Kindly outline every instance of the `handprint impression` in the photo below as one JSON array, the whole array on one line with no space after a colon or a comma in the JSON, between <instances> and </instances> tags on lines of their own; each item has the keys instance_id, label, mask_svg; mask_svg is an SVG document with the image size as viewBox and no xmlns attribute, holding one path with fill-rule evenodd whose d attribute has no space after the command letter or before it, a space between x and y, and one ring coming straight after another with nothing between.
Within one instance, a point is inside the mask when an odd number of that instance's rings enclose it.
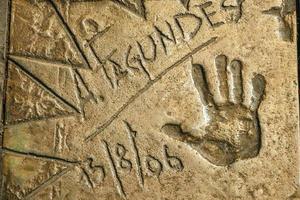
<instances>
[{"instance_id":1,"label":"handprint impression","mask_svg":"<svg viewBox=\"0 0 300 200\"><path fill-rule=\"evenodd\" d=\"M215 65L218 79L217 84L217 89L220 95L226 102L221 105L217 105L208 88L207 82L204 71L201 65L193 65L192 74L195 86L199 94L200 99L203 105L204 111L207 118L206 122L203 128L196 133L184 132L179 124L166 124L162 127L162 131L174 139L185 143L201 154L206 159L214 165L223 166L229 165L239 160L252 158L258 155L260 147L260 135L261 135L257 111L265 91L265 80L263 76L259 74L255 75L252 79L252 87L250 105L247 106L243 104L242 63L238 60L233 60L227 67L227 57L223 55L218 55L215 60Z\"/></svg>"}]
</instances>

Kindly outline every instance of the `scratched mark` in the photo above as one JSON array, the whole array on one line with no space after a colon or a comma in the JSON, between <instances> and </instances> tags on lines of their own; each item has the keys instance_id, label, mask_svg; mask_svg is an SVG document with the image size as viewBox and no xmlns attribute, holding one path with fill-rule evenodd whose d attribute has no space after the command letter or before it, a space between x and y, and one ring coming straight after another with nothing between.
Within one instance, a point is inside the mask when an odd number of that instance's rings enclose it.
<instances>
[{"instance_id":1,"label":"scratched mark","mask_svg":"<svg viewBox=\"0 0 300 200\"><path fill-rule=\"evenodd\" d=\"M15 124L21 122L33 120L39 120L51 118L59 116L73 115L78 112L76 108L53 90L46 84L37 77L27 70L21 65L13 60L9 60L10 64L9 71L9 78L8 83L9 89L7 92L7 96L8 96L6 104L7 110L7 114L6 124ZM18 90L25 91L22 95L18 93Z\"/></svg>"},{"instance_id":2,"label":"scratched mark","mask_svg":"<svg viewBox=\"0 0 300 200\"><path fill-rule=\"evenodd\" d=\"M87 57L82 49L80 44L79 43L75 34L74 34L66 20L64 18L62 14L59 10L58 5L56 5L56 2L52 0L48 0L49 3L52 7L61 24L65 31L68 36L76 49L79 53L85 65L89 67L91 69L90 63L88 61Z\"/></svg>"},{"instance_id":3,"label":"scratched mark","mask_svg":"<svg viewBox=\"0 0 300 200\"><path fill-rule=\"evenodd\" d=\"M132 148L133 151L135 156L137 174L137 178L139 182L140 187L143 188L144 186L144 181L143 172L141 164L141 160L139 155L139 151L137 147L136 141L135 140L137 132L132 129L131 125L127 122L125 122L127 130Z\"/></svg>"},{"instance_id":4,"label":"scratched mark","mask_svg":"<svg viewBox=\"0 0 300 200\"><path fill-rule=\"evenodd\" d=\"M72 171L72 169L80 163L80 161L73 161L62 158L39 154L38 153L26 152L19 151L3 147L4 148L0 149L0 154L8 154L21 157L39 160L47 162L53 162L53 163L65 166L66 168L61 171L60 172L53 175L46 180L44 182L37 186L26 195L23 199L26 200L30 200L35 196L42 190L49 186L50 185L52 185L58 181L65 175Z\"/></svg>"},{"instance_id":5,"label":"scratched mark","mask_svg":"<svg viewBox=\"0 0 300 200\"><path fill-rule=\"evenodd\" d=\"M108 160L112 175L114 181L118 192L121 197L125 199L126 199L126 195L124 191L123 185L119 176L117 172L116 166L110 151L108 143L104 140L102 140L103 145L105 149L106 157L107 155L107 160Z\"/></svg>"},{"instance_id":6,"label":"scratched mark","mask_svg":"<svg viewBox=\"0 0 300 200\"><path fill-rule=\"evenodd\" d=\"M67 142L68 134L65 130L65 124L63 122L59 121L56 124L54 134L54 152L57 153L62 153L65 149L70 150L70 148Z\"/></svg>"},{"instance_id":7,"label":"scratched mark","mask_svg":"<svg viewBox=\"0 0 300 200\"><path fill-rule=\"evenodd\" d=\"M67 168L63 170L59 173L54 175L47 180L45 182L38 186L33 190L25 197L24 196L24 200L30 200L40 191L48 186L53 184L57 181L63 176L67 174L67 173L71 171L72 168L68 167L70 168Z\"/></svg>"},{"instance_id":8,"label":"scratched mark","mask_svg":"<svg viewBox=\"0 0 300 200\"><path fill-rule=\"evenodd\" d=\"M47 161L51 161L64 164L71 165L75 166L76 165L80 163L80 161L64 159L64 158L57 157L41 154L31 152L27 152L19 151L5 147L2 147L2 149L0 149L0 154L1 152L10 154L18 156L21 156L26 158L30 158L42 160Z\"/></svg>"}]
</instances>

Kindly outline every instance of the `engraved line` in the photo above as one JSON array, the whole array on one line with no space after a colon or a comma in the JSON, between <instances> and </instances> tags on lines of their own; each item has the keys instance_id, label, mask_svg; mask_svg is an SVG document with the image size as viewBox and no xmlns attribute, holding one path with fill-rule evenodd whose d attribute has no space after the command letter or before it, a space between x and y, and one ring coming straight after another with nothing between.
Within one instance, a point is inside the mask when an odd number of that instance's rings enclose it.
<instances>
[{"instance_id":1,"label":"engraved line","mask_svg":"<svg viewBox=\"0 0 300 200\"><path fill-rule=\"evenodd\" d=\"M77 77L77 70L71 70L72 76L72 78L75 84L76 88L75 92L76 96L77 102L79 102L79 109L82 117L85 118L85 113L83 107L83 101L81 101L82 97L81 98L80 88L79 84L80 84Z\"/></svg>"},{"instance_id":2,"label":"engraved line","mask_svg":"<svg viewBox=\"0 0 300 200\"><path fill-rule=\"evenodd\" d=\"M111 52L104 60L101 60L99 56L98 56L94 47L91 43L89 46L96 59L100 65L101 65L104 72L105 77L109 82L112 88L114 87L113 81L112 80L109 76L105 67L105 62L106 64L107 60L111 58L116 51L116 49Z\"/></svg>"},{"instance_id":3,"label":"engraved line","mask_svg":"<svg viewBox=\"0 0 300 200\"><path fill-rule=\"evenodd\" d=\"M80 161L73 161L62 158L50 156L48 155L44 155L36 153L30 152L25 152L12 149L6 147L2 147L4 148L0 149L1 152L10 154L18 156L26 157L36 159L50 161L54 162L54 161L65 164L70 165L74 165L79 164L82 162Z\"/></svg>"},{"instance_id":4,"label":"engraved line","mask_svg":"<svg viewBox=\"0 0 300 200\"><path fill-rule=\"evenodd\" d=\"M81 169L84 175L85 176L90 187L94 188L95 186L87 172L82 166Z\"/></svg>"},{"instance_id":5,"label":"engraved line","mask_svg":"<svg viewBox=\"0 0 300 200\"><path fill-rule=\"evenodd\" d=\"M97 98L95 94L90 88L87 83L84 79L84 78L80 73L78 70L79 69L74 69L73 72L75 80L75 84L77 89L76 92L79 99L81 99L80 102L80 111L83 118L85 119L86 115L85 110L83 108L84 102L91 100L92 100L96 103L98 102ZM81 83L86 91L87 91L88 95L89 96L82 96L81 91L80 85Z\"/></svg>"},{"instance_id":6,"label":"engraved line","mask_svg":"<svg viewBox=\"0 0 300 200\"><path fill-rule=\"evenodd\" d=\"M27 61L25 62L33 62L30 60L36 61L34 62L39 62L51 65L57 65L57 67L72 69L75 67L78 68L85 70L88 68L81 66L83 65L76 65L65 62L53 60L37 56L34 56L17 53L10 53L9 56L10 58L15 59L22 59Z\"/></svg>"},{"instance_id":7,"label":"engraved line","mask_svg":"<svg viewBox=\"0 0 300 200\"><path fill-rule=\"evenodd\" d=\"M116 185L117 189L119 193L122 198L126 199L126 195L124 191L122 183L118 175L116 167L112 157L111 153L109 149L108 143L104 140L102 140L103 146L104 144L105 151L107 155L107 157L111 170L111 174L112 172L113 179Z\"/></svg>"},{"instance_id":8,"label":"engraved line","mask_svg":"<svg viewBox=\"0 0 300 200\"><path fill-rule=\"evenodd\" d=\"M19 63L16 61L10 58L9 57L9 61L10 61L14 64L20 69L35 82L40 86L45 89L65 104L73 109L78 113L80 113L80 111L74 106L59 95L53 90L49 87L37 77L32 73L29 71Z\"/></svg>"},{"instance_id":9,"label":"engraved line","mask_svg":"<svg viewBox=\"0 0 300 200\"><path fill-rule=\"evenodd\" d=\"M53 136L54 140L54 146L53 153L55 154L57 151L57 145L58 141L57 143L58 139L58 127L57 123L59 122L54 122L56 123L55 126L54 131L52 132L54 132Z\"/></svg>"},{"instance_id":10,"label":"engraved line","mask_svg":"<svg viewBox=\"0 0 300 200\"><path fill-rule=\"evenodd\" d=\"M107 27L103 30L96 33L91 39L87 41L88 45L90 45L94 43L98 38L103 36L106 32L108 32L111 27L109 26Z\"/></svg>"},{"instance_id":11,"label":"engraved line","mask_svg":"<svg viewBox=\"0 0 300 200\"><path fill-rule=\"evenodd\" d=\"M6 1L6 10L7 12L5 13L6 19L5 18L6 23L5 34L5 45L4 54L3 56L5 65L3 73L3 86L2 101L1 126L1 137L0 135L1 142L0 147L3 147L4 141L4 133L3 128L7 117L6 114L6 103L7 95L6 95L8 79L8 61L7 56L9 51L10 41L10 33L11 27L10 27L12 8L12 2L8 0L9 1ZM0 154L0 199L3 199L4 191L4 182L2 166L2 161L3 157L2 156L2 151ZM5 10L3 8L0 10ZM4 20L4 15L3 18Z\"/></svg>"},{"instance_id":12,"label":"engraved line","mask_svg":"<svg viewBox=\"0 0 300 200\"><path fill-rule=\"evenodd\" d=\"M297 72L298 78L298 109L298 113L300 113L300 102L299 98L300 94L300 61L300 39L299 34L298 34L297 35L297 51L298 63L297 61L298 67L297 66L298 72L298 74ZM297 22L296 25L296 29L297 33L298 33L300 33L300 2L298 1L296 1L296 16L298 24ZM297 183L299 184L300 182L300 168L298 168L298 174L297 179L298 179ZM300 140L298 139L297 143L299 148L300 146ZM298 122L298 131L300 126ZM298 147L298 152L300 150ZM299 137L299 135L297 136Z\"/></svg>"},{"instance_id":13,"label":"engraved line","mask_svg":"<svg viewBox=\"0 0 300 200\"><path fill-rule=\"evenodd\" d=\"M135 155L136 164L137 172L137 177L139 181L141 188L143 188L144 184L144 179L141 164L141 160L139 155L139 151L135 140L136 135L136 131L133 130L131 126L128 122L124 121L125 124L128 131L129 138L132 146L132 149Z\"/></svg>"},{"instance_id":14,"label":"engraved line","mask_svg":"<svg viewBox=\"0 0 300 200\"><path fill-rule=\"evenodd\" d=\"M79 51L81 58L83 58L84 61L91 70L90 62L89 64L87 57L84 52L81 48L81 47L78 40L77 40L76 36L72 31L68 24L65 20L63 16L60 12L57 6L54 2L53 0L48 0L48 1L51 5L53 8L55 12L58 17L58 18L61 23L61 24L65 30L65 31L75 46L78 51Z\"/></svg>"},{"instance_id":15,"label":"engraved line","mask_svg":"<svg viewBox=\"0 0 300 200\"><path fill-rule=\"evenodd\" d=\"M6 110L7 95L8 77L9 76L8 67L9 63L8 62L8 58L7 56L9 52L10 40L10 36L11 26L10 24L11 20L12 6L12 2L10 1L7 2L7 6L8 12L6 13L7 15L7 19L6 40L5 53L4 57L5 61L4 78L3 84L2 103L2 122L2 126L4 126L7 119ZM3 138L2 136L1 147L3 146ZM2 193L1 190L0 192ZM0 174L1 176L1 172Z\"/></svg>"},{"instance_id":16,"label":"engraved line","mask_svg":"<svg viewBox=\"0 0 300 200\"><path fill-rule=\"evenodd\" d=\"M9 0L6 3L6 10L7 12L5 13L6 17L6 26L5 31L6 37L4 53L3 57L5 62L3 80L2 101L1 126L1 134L2 136L0 137L1 141L0 147L3 147L4 141L4 133L3 129L7 117L6 114L7 89L8 77L8 60L7 56L9 52L10 41L10 37L11 25L10 27L11 20L12 6L12 2ZM2 161L3 157L2 156L2 151L0 154L0 199L3 199L4 193L4 182L2 166Z\"/></svg>"},{"instance_id":17,"label":"engraved line","mask_svg":"<svg viewBox=\"0 0 300 200\"><path fill-rule=\"evenodd\" d=\"M7 117L6 114L6 104L7 94L8 74L8 58L7 56L9 52L10 40L10 31L11 27L10 23L11 21L12 5L11 1L7 1L7 8L8 10L6 14L7 14L7 16L6 23L7 27L5 31L6 37L5 51L3 52L5 53L3 56L5 61L4 78L3 84L2 105L2 125L4 126ZM3 146L3 139L1 142L1 146Z\"/></svg>"},{"instance_id":18,"label":"engraved line","mask_svg":"<svg viewBox=\"0 0 300 200\"><path fill-rule=\"evenodd\" d=\"M143 71L146 75L150 82L152 80L151 75L149 71L144 65L141 61L141 67Z\"/></svg>"},{"instance_id":19,"label":"engraved line","mask_svg":"<svg viewBox=\"0 0 300 200\"><path fill-rule=\"evenodd\" d=\"M71 171L72 168L70 167L68 168L67 168L63 170L59 173L54 175L45 181L45 182L38 186L28 194L26 195L28 196L24 197L24 200L31 200L32 198L33 197L41 190L54 183L58 180L64 175Z\"/></svg>"},{"instance_id":20,"label":"engraved line","mask_svg":"<svg viewBox=\"0 0 300 200\"><path fill-rule=\"evenodd\" d=\"M8 123L3 126L5 127L9 127L22 124L32 122L36 122L43 121L47 119L61 119L69 117L78 116L82 114L80 113L65 113L67 114L62 114L58 116L39 117L33 119L25 120L27 119L23 120L21 120L10 122L6 122Z\"/></svg>"},{"instance_id":21,"label":"engraved line","mask_svg":"<svg viewBox=\"0 0 300 200\"><path fill-rule=\"evenodd\" d=\"M101 126L97 127L95 131L86 138L85 141L89 141L91 140L99 134L111 124L122 112L124 110L140 96L148 90L157 82L163 77L170 71L178 66L184 62L190 57L197 53L199 51L213 43L216 42L217 38L218 37L214 37L203 43L187 54L182 58L169 67L163 71L154 79L150 81L141 89L134 95L120 108L103 124Z\"/></svg>"},{"instance_id":22,"label":"engraved line","mask_svg":"<svg viewBox=\"0 0 300 200\"><path fill-rule=\"evenodd\" d=\"M78 77L83 85L89 94L90 92L91 94L90 88L89 88L87 83L86 82L83 77L77 69L73 70L75 71L75 73Z\"/></svg>"}]
</instances>

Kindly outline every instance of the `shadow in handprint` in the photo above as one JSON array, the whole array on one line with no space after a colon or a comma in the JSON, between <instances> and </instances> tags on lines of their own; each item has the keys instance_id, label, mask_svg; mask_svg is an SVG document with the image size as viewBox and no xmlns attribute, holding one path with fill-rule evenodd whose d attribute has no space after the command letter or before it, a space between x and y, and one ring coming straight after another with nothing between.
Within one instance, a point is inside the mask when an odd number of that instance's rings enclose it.
<instances>
[{"instance_id":1,"label":"shadow in handprint","mask_svg":"<svg viewBox=\"0 0 300 200\"><path fill-rule=\"evenodd\" d=\"M202 155L206 159L214 165L222 166L226 166L231 164L238 160L252 158L258 155L260 148L260 138L261 134L257 111L264 95L265 85L265 80L262 75L256 74L252 79L251 99L249 105L245 106L243 102L242 63L238 60L233 60L228 66L227 57L223 55L218 55L215 60L215 64L217 75L217 90L220 95L226 102L218 105L217 106L212 95L209 90L203 67L195 64L192 68L192 74L193 80L203 106L206 122L203 128L195 133L184 132L179 124L166 124L162 127L162 131L173 139L183 142L187 144Z\"/></svg>"}]
</instances>

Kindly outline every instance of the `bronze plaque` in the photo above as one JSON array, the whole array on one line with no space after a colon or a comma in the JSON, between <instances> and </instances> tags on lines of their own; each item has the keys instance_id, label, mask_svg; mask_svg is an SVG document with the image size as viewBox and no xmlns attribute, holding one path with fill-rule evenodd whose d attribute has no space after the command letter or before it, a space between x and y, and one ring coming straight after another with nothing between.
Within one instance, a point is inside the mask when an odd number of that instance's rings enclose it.
<instances>
[{"instance_id":1,"label":"bronze plaque","mask_svg":"<svg viewBox=\"0 0 300 200\"><path fill-rule=\"evenodd\" d=\"M298 174L299 106L297 67L296 0L290 0L120 0L0 0L0 50L1 122L1 185L0 200L115 200L119 199L138 200L272 200L299 199L298 190L299 178Z\"/></svg>"}]
</instances>

